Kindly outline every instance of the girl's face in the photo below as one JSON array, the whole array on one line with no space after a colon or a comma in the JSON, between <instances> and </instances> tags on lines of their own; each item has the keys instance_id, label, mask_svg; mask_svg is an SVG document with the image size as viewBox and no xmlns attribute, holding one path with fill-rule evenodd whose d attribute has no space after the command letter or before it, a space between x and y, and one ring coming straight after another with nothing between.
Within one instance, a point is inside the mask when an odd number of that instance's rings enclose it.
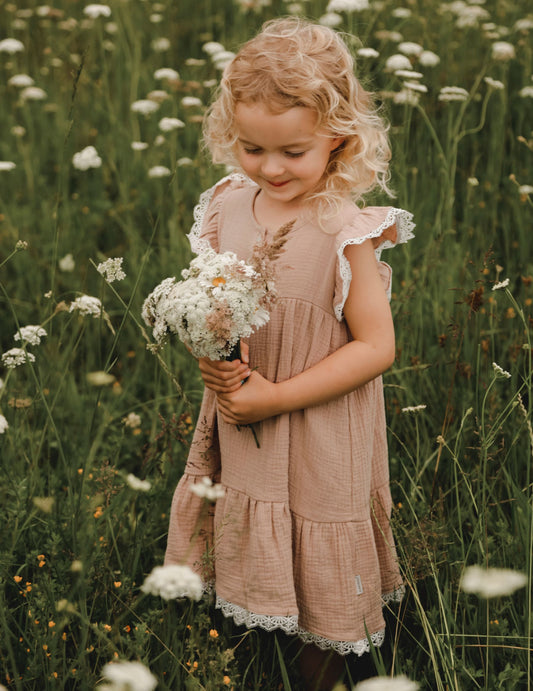
<instances>
[{"instance_id":1,"label":"girl's face","mask_svg":"<svg viewBox=\"0 0 533 691\"><path fill-rule=\"evenodd\" d=\"M235 125L237 133L236 154L242 169L261 189L273 204L289 204L296 208L304 198L316 188L323 175L332 151L342 143L343 139L327 136L326 132L316 129L317 114L312 110L304 107L294 107L279 114L274 114L263 104L238 102L235 111Z\"/></svg>"}]
</instances>

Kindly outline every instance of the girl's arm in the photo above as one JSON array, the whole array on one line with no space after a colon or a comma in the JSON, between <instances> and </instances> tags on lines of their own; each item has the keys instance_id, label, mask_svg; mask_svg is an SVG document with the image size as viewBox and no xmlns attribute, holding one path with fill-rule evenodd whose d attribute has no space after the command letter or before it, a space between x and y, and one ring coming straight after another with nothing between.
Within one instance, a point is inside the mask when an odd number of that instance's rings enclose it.
<instances>
[{"instance_id":1,"label":"girl's arm","mask_svg":"<svg viewBox=\"0 0 533 691\"><path fill-rule=\"evenodd\" d=\"M352 276L349 293L344 308L344 316L354 339L312 367L285 381L277 383L269 382L256 372L252 372L245 386L239 386L234 392L223 391L217 394L218 406L225 421L234 424L245 424L261 420L272 416L326 403L347 394L385 371L394 362L395 350L394 330L389 304L378 269L372 244L369 240L360 245L351 245L346 248L345 254L351 266Z\"/></svg>"}]
</instances>

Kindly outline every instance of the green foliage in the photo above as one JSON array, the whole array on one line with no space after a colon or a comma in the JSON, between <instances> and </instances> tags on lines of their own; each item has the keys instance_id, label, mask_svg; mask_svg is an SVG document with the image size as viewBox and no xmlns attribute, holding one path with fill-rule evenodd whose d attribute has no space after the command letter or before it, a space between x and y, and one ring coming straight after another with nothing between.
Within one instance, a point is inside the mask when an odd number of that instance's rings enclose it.
<instances>
[{"instance_id":1,"label":"green foliage","mask_svg":"<svg viewBox=\"0 0 533 691\"><path fill-rule=\"evenodd\" d=\"M12 170L0 169L0 352L22 345L13 338L19 327L40 324L47 332L40 345L23 347L36 361L0 372L0 632L0 682L12 689L93 689L110 660L141 660L157 675L160 689L298 689L298 646L294 639L233 628L209 602L164 602L140 591L144 578L163 558L170 500L185 463L202 388L193 360L177 342L153 355L139 317L143 299L165 276L178 275L191 258L186 236L199 193L225 172L210 165L201 145L201 117L220 72L201 47L207 41L219 41L233 51L268 18L298 10L296 4L201 0L164 3L110 1L111 17L87 18L78 0L45 6L29 1L0 5L0 36L21 40L23 52L0 52L0 160L16 164ZM353 47L374 47L380 56L356 58L363 83L374 91L391 121L393 202L414 212L417 239L395 251L393 308L397 333L397 360L385 377L395 529L407 594L401 606L386 612L389 637L366 661L375 673L402 672L428 689L524 689L532 687L532 551L531 307L533 303L532 184L533 121L531 20L525 22L520 4L489 0L483 5L442 4L433 0L412 0L402 11L390 0L365 11L339 14ZM529 585L512 595L485 601L460 591L459 583L466 565L509 567L527 573ZM423 67L416 56L410 58L428 92L405 92L404 79L386 69L386 59L398 52L398 36L440 56L438 65ZM95 269L99 261L124 256L125 280L108 285ZM16 74L28 74L46 93L45 100L30 100L9 80ZM80 171L72 165L73 155L91 144L102 159L102 166ZM82 294L99 297L106 312L86 317L69 307ZM159 111L147 116L131 111L131 104L154 93ZM496 60L491 46L500 39L514 45L514 58ZM315 20L325 13L326 0L308 0L301 10ZM465 101L445 102L438 94L447 85L465 89ZM162 117L180 118L186 126L163 133L158 124ZM179 80L157 80L153 74L162 67L177 69ZM150 490L132 489L128 475L149 480ZM161 178L148 175L153 166L165 166L171 173ZM357 680L363 662L349 668L347 680ZM199 98L202 105L186 106L185 95ZM160 38L171 39L164 51L153 45ZM146 150L134 150L131 142L146 142ZM509 286L492 290L506 278Z\"/></svg>"}]
</instances>

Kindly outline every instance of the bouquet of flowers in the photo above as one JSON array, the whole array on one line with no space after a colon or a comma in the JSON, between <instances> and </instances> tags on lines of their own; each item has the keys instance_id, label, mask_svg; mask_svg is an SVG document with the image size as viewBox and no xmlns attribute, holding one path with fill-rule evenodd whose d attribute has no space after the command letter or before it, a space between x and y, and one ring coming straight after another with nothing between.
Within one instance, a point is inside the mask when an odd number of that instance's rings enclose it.
<instances>
[{"instance_id":1,"label":"bouquet of flowers","mask_svg":"<svg viewBox=\"0 0 533 691\"><path fill-rule=\"evenodd\" d=\"M276 232L271 243L264 242L256 245L248 263L238 259L233 252L218 253L208 247L192 260L189 267L181 272L182 281L178 281L173 277L167 278L154 289L144 302L142 312L143 321L153 329L154 340L161 345L171 334L176 334L195 357L207 357L213 360L232 359L242 337L246 337L269 321L271 309L277 297L274 281L274 262L283 250L287 235L295 221L291 221Z\"/></svg>"}]
</instances>

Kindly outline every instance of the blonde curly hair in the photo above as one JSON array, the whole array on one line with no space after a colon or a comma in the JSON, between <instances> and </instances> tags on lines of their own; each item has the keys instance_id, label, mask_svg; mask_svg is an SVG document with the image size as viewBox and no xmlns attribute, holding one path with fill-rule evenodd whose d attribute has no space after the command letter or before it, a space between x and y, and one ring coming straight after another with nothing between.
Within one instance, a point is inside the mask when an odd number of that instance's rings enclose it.
<instances>
[{"instance_id":1,"label":"blonde curly hair","mask_svg":"<svg viewBox=\"0 0 533 691\"><path fill-rule=\"evenodd\" d=\"M237 103L266 105L272 113L281 113L293 107L308 107L317 114L317 129L324 129L331 137L342 137L345 141L332 152L322 179L307 201L317 205L321 218L335 213L348 196L356 201L377 186L392 196L388 186L390 151L387 133L388 127L378 113L370 92L364 90L354 74L354 61L346 44L338 33L329 28L298 18L284 18L270 21L264 24L260 33L244 45L225 70L214 101L208 110L204 122L204 140L211 153L214 162L238 166L235 151L237 135L234 124L235 107Z\"/></svg>"}]
</instances>

